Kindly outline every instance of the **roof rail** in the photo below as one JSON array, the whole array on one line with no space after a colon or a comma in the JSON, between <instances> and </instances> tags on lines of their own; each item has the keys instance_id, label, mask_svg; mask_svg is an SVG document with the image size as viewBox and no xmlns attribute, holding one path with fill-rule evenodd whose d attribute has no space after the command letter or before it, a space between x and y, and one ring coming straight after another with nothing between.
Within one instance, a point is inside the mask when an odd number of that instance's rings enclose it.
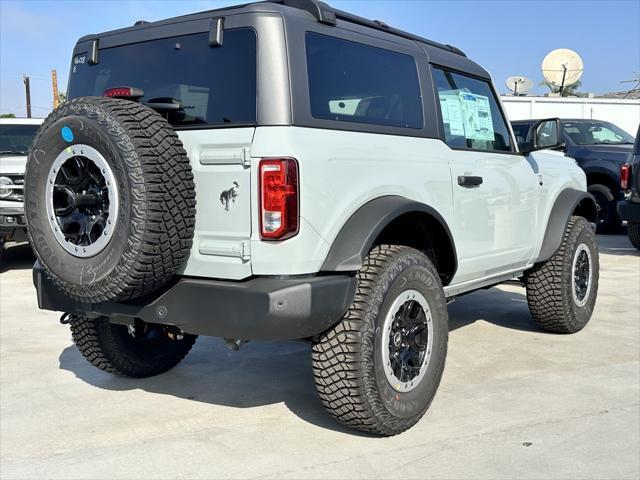
<instances>
[{"instance_id":1,"label":"roof rail","mask_svg":"<svg viewBox=\"0 0 640 480\"><path fill-rule=\"evenodd\" d=\"M446 50L465 57L467 56L463 51L453 46L442 44L414 34L398 29L394 28L379 20L370 20L339 10L334 10L336 18L360 25L389 33L407 39L427 44L434 47Z\"/></svg>"},{"instance_id":2,"label":"roof rail","mask_svg":"<svg viewBox=\"0 0 640 480\"><path fill-rule=\"evenodd\" d=\"M306 11L312 14L318 22L336 26L336 17L333 9L323 2L318 0L268 0L273 3L277 3Z\"/></svg>"},{"instance_id":3,"label":"roof rail","mask_svg":"<svg viewBox=\"0 0 640 480\"><path fill-rule=\"evenodd\" d=\"M317 0L268 0L269 2L276 3L307 11L312 14L317 21L323 23L335 26L338 19L386 32L400 37L419 42L457 54L466 57L466 54L461 50L449 44L443 44L394 28L379 20L369 20L340 10L334 9L324 2Z\"/></svg>"}]
</instances>

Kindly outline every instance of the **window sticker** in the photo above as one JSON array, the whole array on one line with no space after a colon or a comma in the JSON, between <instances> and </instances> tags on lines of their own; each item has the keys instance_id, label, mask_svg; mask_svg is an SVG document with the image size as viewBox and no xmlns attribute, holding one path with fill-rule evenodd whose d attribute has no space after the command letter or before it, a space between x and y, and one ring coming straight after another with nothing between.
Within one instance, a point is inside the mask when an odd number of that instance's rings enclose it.
<instances>
[{"instance_id":1,"label":"window sticker","mask_svg":"<svg viewBox=\"0 0 640 480\"><path fill-rule=\"evenodd\" d=\"M463 111L465 138L473 140L481 140L494 141L495 137L490 108L489 99L487 96L479 95L461 91L459 93L461 106Z\"/></svg>"},{"instance_id":2,"label":"window sticker","mask_svg":"<svg viewBox=\"0 0 640 480\"><path fill-rule=\"evenodd\" d=\"M489 100L488 96L473 94L467 91L458 90L440 91L439 93L443 122L449 125L450 136L463 136L467 139L472 140L477 140L494 141L495 138Z\"/></svg>"},{"instance_id":3,"label":"window sticker","mask_svg":"<svg viewBox=\"0 0 640 480\"><path fill-rule=\"evenodd\" d=\"M450 134L454 136L465 136L465 132L463 119L463 115L459 98L459 94L457 92L452 94L446 93L440 93L440 99L444 125L445 124L449 124Z\"/></svg>"}]
</instances>

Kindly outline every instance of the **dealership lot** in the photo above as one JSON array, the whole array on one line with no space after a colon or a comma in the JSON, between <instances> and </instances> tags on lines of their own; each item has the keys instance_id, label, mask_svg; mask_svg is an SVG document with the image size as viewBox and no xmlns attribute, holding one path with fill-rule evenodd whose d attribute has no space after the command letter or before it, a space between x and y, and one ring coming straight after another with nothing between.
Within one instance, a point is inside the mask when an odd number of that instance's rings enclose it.
<instances>
[{"instance_id":1,"label":"dealership lot","mask_svg":"<svg viewBox=\"0 0 640 480\"><path fill-rule=\"evenodd\" d=\"M332 421L323 410L313 387L308 345L292 342L250 343L237 352L229 352L220 340L201 337L187 359L171 372L146 380L119 379L97 370L85 361L71 343L69 329L58 324L58 314L38 310L29 268L33 260L27 246L11 247L0 267L0 383L0 471L2 478L199 478L222 477L249 478L515 478L639 478L640 469L640 256L625 236L599 236L601 269L599 298L591 324L582 332L573 336L553 335L534 329L522 287L508 285L463 296L450 306L449 356L441 388L428 414L416 427L397 437L380 439L348 431Z\"/></svg>"}]
</instances>

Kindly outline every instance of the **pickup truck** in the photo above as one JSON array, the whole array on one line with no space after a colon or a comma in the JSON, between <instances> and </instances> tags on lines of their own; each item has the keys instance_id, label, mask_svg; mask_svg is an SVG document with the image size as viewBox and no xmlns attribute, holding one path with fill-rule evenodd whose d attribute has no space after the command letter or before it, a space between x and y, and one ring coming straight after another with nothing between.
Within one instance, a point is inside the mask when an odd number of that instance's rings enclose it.
<instances>
[{"instance_id":1,"label":"pickup truck","mask_svg":"<svg viewBox=\"0 0 640 480\"><path fill-rule=\"evenodd\" d=\"M621 170L621 187L625 194L625 198L618 203L618 212L622 220L627 221L629 240L640 251L640 126L639 126L634 149L634 153L629 163L622 165Z\"/></svg>"},{"instance_id":2,"label":"pickup truck","mask_svg":"<svg viewBox=\"0 0 640 480\"><path fill-rule=\"evenodd\" d=\"M564 146L560 148L568 156L572 157L585 172L587 176L588 191L595 198L598 210L597 233L615 233L620 230L621 220L616 208L618 201L623 199L624 193L620 186L620 171L621 165L628 163L632 154L634 142L634 137L610 122L598 120L568 119L561 119L561 126ZM538 120L521 120L511 122L514 133L519 144L524 144L531 134L530 128Z\"/></svg>"}]
</instances>

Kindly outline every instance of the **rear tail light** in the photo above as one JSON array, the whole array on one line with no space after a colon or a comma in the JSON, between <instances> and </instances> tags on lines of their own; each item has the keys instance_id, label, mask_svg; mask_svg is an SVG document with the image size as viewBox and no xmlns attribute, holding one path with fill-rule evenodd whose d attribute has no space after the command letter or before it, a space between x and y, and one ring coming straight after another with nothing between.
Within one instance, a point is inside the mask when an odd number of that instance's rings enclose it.
<instances>
[{"instance_id":1,"label":"rear tail light","mask_svg":"<svg viewBox=\"0 0 640 480\"><path fill-rule=\"evenodd\" d=\"M299 228L299 192L298 169L297 160L289 158L282 159L262 159L259 164L260 226L261 238L268 240L282 240L297 235Z\"/></svg>"},{"instance_id":2,"label":"rear tail light","mask_svg":"<svg viewBox=\"0 0 640 480\"><path fill-rule=\"evenodd\" d=\"M632 165L627 163L622 165L620 170L620 174L621 182L620 180L622 190L628 190L629 188L632 171Z\"/></svg>"}]
</instances>

